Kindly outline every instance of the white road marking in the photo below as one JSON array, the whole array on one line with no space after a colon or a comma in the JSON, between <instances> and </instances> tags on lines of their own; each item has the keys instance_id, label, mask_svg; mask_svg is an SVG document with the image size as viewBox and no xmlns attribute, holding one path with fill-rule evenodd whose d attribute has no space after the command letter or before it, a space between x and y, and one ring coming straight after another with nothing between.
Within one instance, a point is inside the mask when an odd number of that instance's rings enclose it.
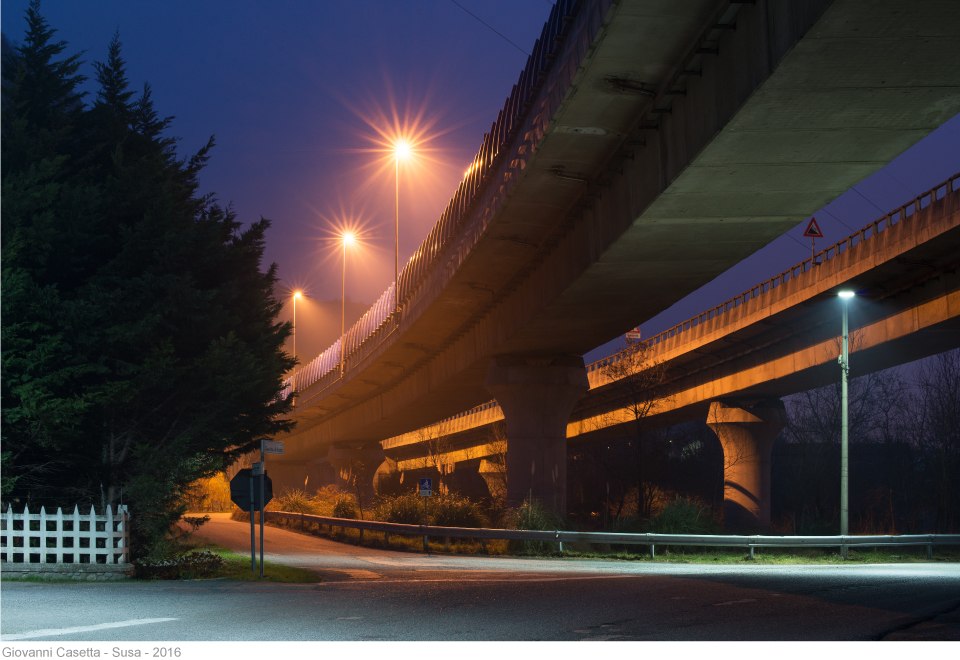
<instances>
[{"instance_id":1,"label":"white road marking","mask_svg":"<svg viewBox=\"0 0 960 660\"><path fill-rule=\"evenodd\" d=\"M376 581L376 585L389 584L431 583L450 582L462 583L507 582L513 583L522 582L550 582L607 579L636 578L647 577L643 575L597 575L593 576L526 578L517 579L513 578L462 578L440 579L406 579L380 580ZM310 586L314 587L356 585L365 581L359 580L353 581L324 582Z\"/></svg>"},{"instance_id":2,"label":"white road marking","mask_svg":"<svg viewBox=\"0 0 960 660\"><path fill-rule=\"evenodd\" d=\"M728 601L714 604L714 606L723 606L728 605L749 603L756 602L756 599L751 599L746 599L732 601Z\"/></svg>"},{"instance_id":3,"label":"white road marking","mask_svg":"<svg viewBox=\"0 0 960 660\"><path fill-rule=\"evenodd\" d=\"M59 629L45 629L32 631L10 635L4 634L0 635L0 641L5 642L39 637L56 636L88 632L108 629L180 620L177 618L154 618L152 619L141 619L93 625Z\"/></svg>"}]
</instances>

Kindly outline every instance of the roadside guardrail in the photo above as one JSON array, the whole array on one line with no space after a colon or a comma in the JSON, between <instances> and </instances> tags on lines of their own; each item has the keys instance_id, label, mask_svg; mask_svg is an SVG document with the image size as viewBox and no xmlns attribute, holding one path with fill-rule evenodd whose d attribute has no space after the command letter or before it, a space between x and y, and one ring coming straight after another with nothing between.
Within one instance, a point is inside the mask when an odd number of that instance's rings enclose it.
<instances>
[{"instance_id":1,"label":"roadside guardrail","mask_svg":"<svg viewBox=\"0 0 960 660\"><path fill-rule=\"evenodd\" d=\"M845 558L847 548L858 546L927 546L927 558L931 559L934 545L960 545L960 535L923 534L918 535L795 536L743 535L693 535L564 531L511 530L505 529L465 528L413 525L328 517L294 512L265 511L265 519L290 520L332 527L351 528L383 533L387 544L391 533L423 537L425 549L428 535L478 539L485 551L485 540L520 540L558 543L562 553L564 543L582 542L617 545L646 545L650 547L650 556L655 557L655 546L741 547L749 549L750 557L754 558L754 549L764 547L839 547Z\"/></svg>"}]
</instances>

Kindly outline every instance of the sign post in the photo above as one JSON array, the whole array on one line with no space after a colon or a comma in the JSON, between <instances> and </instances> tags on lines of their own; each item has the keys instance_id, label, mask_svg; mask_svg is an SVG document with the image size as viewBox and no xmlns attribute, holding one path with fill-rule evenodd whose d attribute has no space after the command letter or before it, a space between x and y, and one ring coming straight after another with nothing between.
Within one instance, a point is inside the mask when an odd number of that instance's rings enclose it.
<instances>
[{"instance_id":1,"label":"sign post","mask_svg":"<svg viewBox=\"0 0 960 660\"><path fill-rule=\"evenodd\" d=\"M265 504L273 499L272 481L262 468L262 462L251 468L242 469L230 480L230 492L231 500L243 511L250 513L251 536L251 571L256 573L256 562L255 513L259 509L261 513L261 524L263 518L262 514ZM263 529L261 526L261 568L262 566L262 551ZM260 481L259 488L255 488L255 480L258 476Z\"/></svg>"},{"instance_id":2,"label":"sign post","mask_svg":"<svg viewBox=\"0 0 960 660\"><path fill-rule=\"evenodd\" d=\"M254 494L254 479L251 472L249 479L249 500L251 504L249 509L250 513L251 550L251 572L255 574L256 568L256 555L255 526L253 510L253 503L255 499Z\"/></svg>"},{"instance_id":3,"label":"sign post","mask_svg":"<svg viewBox=\"0 0 960 660\"><path fill-rule=\"evenodd\" d=\"M813 265L816 265L815 258L815 239L824 237L823 236L822 232L814 217L812 217L802 237L810 237L812 240L812 261Z\"/></svg>"},{"instance_id":4,"label":"sign post","mask_svg":"<svg viewBox=\"0 0 960 660\"><path fill-rule=\"evenodd\" d=\"M260 471L260 577L263 578L264 533L264 511L266 502L264 497L265 463L265 453L283 455L284 451L284 442L264 440L261 441L261 454L259 466L255 463L254 470L259 467Z\"/></svg>"},{"instance_id":5,"label":"sign post","mask_svg":"<svg viewBox=\"0 0 960 660\"><path fill-rule=\"evenodd\" d=\"M424 522L425 532L427 531L428 525L428 517L427 504L428 498L432 496L432 479L428 478L419 478L419 495L424 498L424 509L425 515ZM428 553L428 537L426 532L423 537L423 543L424 551Z\"/></svg>"}]
</instances>

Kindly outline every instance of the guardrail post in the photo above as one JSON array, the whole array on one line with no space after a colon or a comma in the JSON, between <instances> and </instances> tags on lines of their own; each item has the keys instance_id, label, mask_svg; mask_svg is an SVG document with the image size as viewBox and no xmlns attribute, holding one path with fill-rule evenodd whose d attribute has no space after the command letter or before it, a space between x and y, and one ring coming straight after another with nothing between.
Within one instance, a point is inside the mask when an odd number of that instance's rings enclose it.
<instances>
[{"instance_id":1,"label":"guardrail post","mask_svg":"<svg viewBox=\"0 0 960 660\"><path fill-rule=\"evenodd\" d=\"M651 543L650 548L650 557L651 559L655 559L655 545Z\"/></svg>"},{"instance_id":2,"label":"guardrail post","mask_svg":"<svg viewBox=\"0 0 960 660\"><path fill-rule=\"evenodd\" d=\"M428 546L428 536L424 533L423 540L423 549L425 553L429 553Z\"/></svg>"},{"instance_id":3,"label":"guardrail post","mask_svg":"<svg viewBox=\"0 0 960 660\"><path fill-rule=\"evenodd\" d=\"M390 543L390 532L385 530L384 535L384 542L385 546L389 547Z\"/></svg>"},{"instance_id":4,"label":"guardrail post","mask_svg":"<svg viewBox=\"0 0 960 660\"><path fill-rule=\"evenodd\" d=\"M487 548L484 538L480 538L480 543L482 552L485 554L489 554Z\"/></svg>"},{"instance_id":5,"label":"guardrail post","mask_svg":"<svg viewBox=\"0 0 960 660\"><path fill-rule=\"evenodd\" d=\"M755 557L754 550L754 546L750 544L749 549L749 559L754 561Z\"/></svg>"},{"instance_id":6,"label":"guardrail post","mask_svg":"<svg viewBox=\"0 0 960 660\"><path fill-rule=\"evenodd\" d=\"M928 560L932 560L932 546L933 548L932 537L926 547L927 551L927 558Z\"/></svg>"}]
</instances>

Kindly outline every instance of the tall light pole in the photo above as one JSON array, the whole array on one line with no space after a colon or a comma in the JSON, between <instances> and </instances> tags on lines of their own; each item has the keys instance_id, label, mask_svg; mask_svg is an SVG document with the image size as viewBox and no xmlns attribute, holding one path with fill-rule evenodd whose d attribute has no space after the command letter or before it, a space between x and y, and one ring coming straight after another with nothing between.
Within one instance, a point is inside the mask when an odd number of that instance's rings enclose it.
<instances>
[{"instance_id":1,"label":"tall light pole","mask_svg":"<svg viewBox=\"0 0 960 660\"><path fill-rule=\"evenodd\" d=\"M345 332L345 283L346 261L346 248L348 244L353 244L354 240L354 234L350 232L346 232L341 236L342 248L342 258L343 262L342 279L342 299L341 328L340 353L340 373L342 379L344 372L344 354Z\"/></svg>"},{"instance_id":2,"label":"tall light pole","mask_svg":"<svg viewBox=\"0 0 960 660\"><path fill-rule=\"evenodd\" d=\"M296 291L293 295L293 355L296 360L296 303L298 298L302 295L300 291Z\"/></svg>"},{"instance_id":3,"label":"tall light pole","mask_svg":"<svg viewBox=\"0 0 960 660\"><path fill-rule=\"evenodd\" d=\"M395 302L394 314L399 311L399 166L400 160L409 158L411 150L410 144L406 141L401 139L395 142L394 146L395 162L395 188L396 192L395 215Z\"/></svg>"},{"instance_id":4,"label":"tall light pole","mask_svg":"<svg viewBox=\"0 0 960 660\"><path fill-rule=\"evenodd\" d=\"M841 482L840 505L840 535L845 536L849 534L848 471L848 390L849 360L848 304L850 299L856 294L852 291L846 290L838 293L842 303L842 342L839 363L841 367ZM846 559L846 545L841 546L842 557Z\"/></svg>"}]
</instances>

